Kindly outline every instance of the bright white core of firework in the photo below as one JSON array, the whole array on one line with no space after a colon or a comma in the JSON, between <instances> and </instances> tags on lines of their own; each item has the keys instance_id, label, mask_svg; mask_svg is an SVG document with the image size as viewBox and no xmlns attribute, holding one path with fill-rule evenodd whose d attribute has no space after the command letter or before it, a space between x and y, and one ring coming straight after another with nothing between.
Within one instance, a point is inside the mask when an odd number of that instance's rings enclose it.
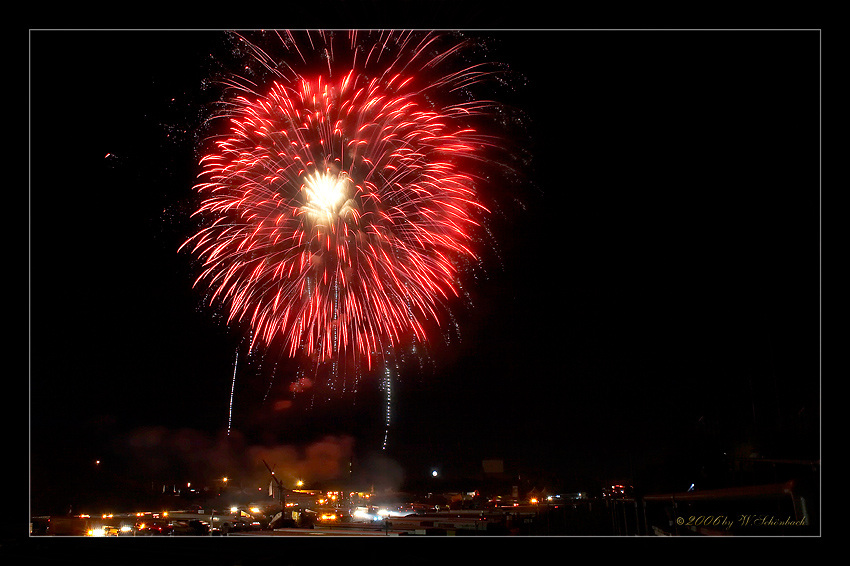
<instances>
[{"instance_id":1,"label":"bright white core of firework","mask_svg":"<svg viewBox=\"0 0 850 566\"><path fill-rule=\"evenodd\" d=\"M355 205L351 195L351 182L349 178L344 172L336 174L329 171L323 172L317 171L311 175L305 175L303 188L306 196L306 203L302 208L316 223L330 225L334 224L338 217L345 218L353 213L355 209Z\"/></svg>"}]
</instances>

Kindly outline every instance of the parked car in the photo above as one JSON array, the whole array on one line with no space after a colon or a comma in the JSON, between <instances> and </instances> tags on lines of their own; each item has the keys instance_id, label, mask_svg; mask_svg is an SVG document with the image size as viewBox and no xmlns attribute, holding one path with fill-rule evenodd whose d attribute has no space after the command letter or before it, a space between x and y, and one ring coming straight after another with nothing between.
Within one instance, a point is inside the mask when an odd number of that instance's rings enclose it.
<instances>
[{"instance_id":1,"label":"parked car","mask_svg":"<svg viewBox=\"0 0 850 566\"><path fill-rule=\"evenodd\" d=\"M155 520L144 523L140 523L138 526L138 534L141 535L150 536L171 535L173 528L169 522L164 520Z\"/></svg>"},{"instance_id":2,"label":"parked car","mask_svg":"<svg viewBox=\"0 0 850 566\"><path fill-rule=\"evenodd\" d=\"M118 536L120 532L119 527L110 525L104 526L102 528L104 536Z\"/></svg>"},{"instance_id":3,"label":"parked car","mask_svg":"<svg viewBox=\"0 0 850 566\"><path fill-rule=\"evenodd\" d=\"M204 536L210 534L210 527L208 523L198 520L175 520L170 523L171 531L169 534L173 536Z\"/></svg>"}]
</instances>

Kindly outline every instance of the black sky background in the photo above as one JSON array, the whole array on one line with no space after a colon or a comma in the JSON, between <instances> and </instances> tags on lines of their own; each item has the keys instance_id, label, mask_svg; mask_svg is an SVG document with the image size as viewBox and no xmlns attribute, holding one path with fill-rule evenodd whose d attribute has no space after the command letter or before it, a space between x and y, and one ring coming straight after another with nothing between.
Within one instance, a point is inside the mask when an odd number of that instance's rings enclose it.
<instances>
[{"instance_id":1,"label":"black sky background","mask_svg":"<svg viewBox=\"0 0 850 566\"><path fill-rule=\"evenodd\" d=\"M817 32L739 31L489 31L491 56L524 78L504 98L525 113L526 147L534 158L517 193L524 207L505 201L510 215L495 230L504 266L488 266L486 280L468 284L475 308L458 313L463 340L425 377L403 377L395 392L388 458L397 463L407 478L425 477L434 465L449 479L477 477L483 459L504 459L506 471L581 489L611 481L638 481L681 490L701 459L723 453L819 459L820 386L819 329L819 36ZM218 439L225 428L234 354L241 337L202 308L188 256L175 251L185 237L197 167L198 128L210 90L201 88L226 42L218 32L34 32L30 33L30 276L29 379L31 499L38 506L54 506L56 474L71 484L90 473L92 460L128 460L125 442L141 429L194 430ZM307 411L298 405L281 416L259 401L268 376L237 380L233 426L249 444L306 445L324 437L352 435L361 462L380 449L384 412L377 390Z\"/></svg>"}]
</instances>

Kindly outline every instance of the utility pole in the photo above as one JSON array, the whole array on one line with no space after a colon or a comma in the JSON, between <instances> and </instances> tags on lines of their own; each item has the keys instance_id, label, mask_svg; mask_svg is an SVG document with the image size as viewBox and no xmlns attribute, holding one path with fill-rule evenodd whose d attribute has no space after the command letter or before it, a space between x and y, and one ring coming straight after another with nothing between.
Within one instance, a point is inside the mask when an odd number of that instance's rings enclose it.
<instances>
[{"instance_id":1,"label":"utility pole","mask_svg":"<svg viewBox=\"0 0 850 566\"><path fill-rule=\"evenodd\" d=\"M279 498L279 502L282 512L284 509L284 488L282 482L276 477L272 468L263 460L262 460L264 464L270 473L272 479L276 484L278 488Z\"/></svg>"}]
</instances>

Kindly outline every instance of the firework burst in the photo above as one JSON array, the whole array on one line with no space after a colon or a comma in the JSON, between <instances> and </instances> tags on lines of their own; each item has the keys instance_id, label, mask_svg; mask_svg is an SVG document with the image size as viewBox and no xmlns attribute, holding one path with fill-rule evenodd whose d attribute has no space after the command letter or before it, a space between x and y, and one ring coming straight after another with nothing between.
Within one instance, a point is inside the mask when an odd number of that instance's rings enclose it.
<instances>
[{"instance_id":1,"label":"firework burst","mask_svg":"<svg viewBox=\"0 0 850 566\"><path fill-rule=\"evenodd\" d=\"M227 81L230 93L217 117L227 120L225 131L211 140L211 149L200 160L202 169L196 189L203 200L196 213L202 226L182 245L203 263L196 285L208 286L211 301L225 305L229 320L250 326L251 348L279 344L290 357L303 355L319 363L347 358L367 363L407 341L426 342L430 325L442 323L449 302L458 295L459 265L476 257L473 244L488 210L480 200L478 171L493 140L478 127L493 106L468 95L468 89L493 72L480 65L455 64L464 44L439 35L399 32L330 34L316 31L297 41L292 33L277 34L286 57L277 62L267 51L240 37L241 45L264 76L262 82L234 76Z\"/></svg>"}]
</instances>

